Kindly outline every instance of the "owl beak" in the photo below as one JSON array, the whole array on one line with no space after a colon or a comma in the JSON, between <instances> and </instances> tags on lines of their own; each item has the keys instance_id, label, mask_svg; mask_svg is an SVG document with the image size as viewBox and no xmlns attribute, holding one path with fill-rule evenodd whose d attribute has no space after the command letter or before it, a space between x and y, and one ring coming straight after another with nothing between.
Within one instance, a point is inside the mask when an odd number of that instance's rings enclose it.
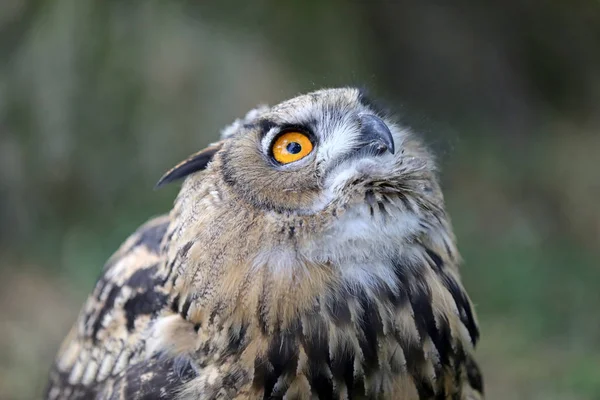
<instances>
[{"instance_id":1,"label":"owl beak","mask_svg":"<svg viewBox=\"0 0 600 400\"><path fill-rule=\"evenodd\" d=\"M392 154L394 154L395 150L393 137L391 131L382 119L372 114L361 114L358 115L360 126L360 133L361 145L378 155L380 155L388 151Z\"/></svg>"}]
</instances>

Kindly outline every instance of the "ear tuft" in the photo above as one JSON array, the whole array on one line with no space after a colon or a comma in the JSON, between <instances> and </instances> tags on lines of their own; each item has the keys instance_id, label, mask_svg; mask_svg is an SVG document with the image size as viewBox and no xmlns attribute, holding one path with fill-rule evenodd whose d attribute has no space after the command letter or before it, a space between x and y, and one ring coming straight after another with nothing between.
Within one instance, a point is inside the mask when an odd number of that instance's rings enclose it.
<instances>
[{"instance_id":1,"label":"ear tuft","mask_svg":"<svg viewBox=\"0 0 600 400\"><path fill-rule=\"evenodd\" d=\"M155 190L165 185L185 177L191 174L205 169L214 156L223 146L223 141L221 141L210 145L206 148L192 155L165 173L160 179L155 186Z\"/></svg>"}]
</instances>

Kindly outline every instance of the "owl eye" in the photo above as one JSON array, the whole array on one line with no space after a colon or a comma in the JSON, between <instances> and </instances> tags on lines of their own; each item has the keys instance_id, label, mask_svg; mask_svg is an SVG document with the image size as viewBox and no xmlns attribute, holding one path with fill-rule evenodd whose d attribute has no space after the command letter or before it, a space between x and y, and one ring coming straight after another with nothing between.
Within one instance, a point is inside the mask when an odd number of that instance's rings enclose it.
<instances>
[{"instance_id":1,"label":"owl eye","mask_svg":"<svg viewBox=\"0 0 600 400\"><path fill-rule=\"evenodd\" d=\"M299 132L286 132L277 137L271 148L272 153L275 160L282 164L286 164L297 161L305 157L313 151L313 144L307 135Z\"/></svg>"}]
</instances>

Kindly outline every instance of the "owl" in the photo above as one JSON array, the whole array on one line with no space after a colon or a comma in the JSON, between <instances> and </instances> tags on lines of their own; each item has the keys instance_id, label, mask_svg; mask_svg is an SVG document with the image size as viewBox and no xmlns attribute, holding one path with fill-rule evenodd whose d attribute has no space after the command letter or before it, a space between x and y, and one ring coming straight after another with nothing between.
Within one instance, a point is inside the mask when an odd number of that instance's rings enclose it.
<instances>
[{"instance_id":1,"label":"owl","mask_svg":"<svg viewBox=\"0 0 600 400\"><path fill-rule=\"evenodd\" d=\"M293 98L272 107L261 106L223 130L220 141L189 157L164 175L158 186L185 178L171 211L142 225L107 262L78 319L61 346L51 371L45 398L62 399L483 399L482 377L473 355L479 335L474 309L462 285L458 269L460 260L432 158L416 136L373 105L362 91L354 88L324 89Z\"/></svg>"}]
</instances>

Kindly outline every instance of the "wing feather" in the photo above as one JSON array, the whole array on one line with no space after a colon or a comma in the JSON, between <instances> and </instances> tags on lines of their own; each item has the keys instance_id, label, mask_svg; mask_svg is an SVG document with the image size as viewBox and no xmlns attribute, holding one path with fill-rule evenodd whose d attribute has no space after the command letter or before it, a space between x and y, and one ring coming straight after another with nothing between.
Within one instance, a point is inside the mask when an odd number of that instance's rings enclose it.
<instances>
[{"instance_id":1,"label":"wing feather","mask_svg":"<svg viewBox=\"0 0 600 400\"><path fill-rule=\"evenodd\" d=\"M89 398L104 393L127 375L127 370L145 358L145 336L149 325L157 315L169 311L169 291L165 285L164 272L164 257L160 249L170 222L169 216L161 216L148 221L129 237L105 265L101 275L83 307L75 324L61 346L51 373L46 395L47 399L64 399ZM161 364L150 363L144 368L148 369Z\"/></svg>"}]
</instances>

